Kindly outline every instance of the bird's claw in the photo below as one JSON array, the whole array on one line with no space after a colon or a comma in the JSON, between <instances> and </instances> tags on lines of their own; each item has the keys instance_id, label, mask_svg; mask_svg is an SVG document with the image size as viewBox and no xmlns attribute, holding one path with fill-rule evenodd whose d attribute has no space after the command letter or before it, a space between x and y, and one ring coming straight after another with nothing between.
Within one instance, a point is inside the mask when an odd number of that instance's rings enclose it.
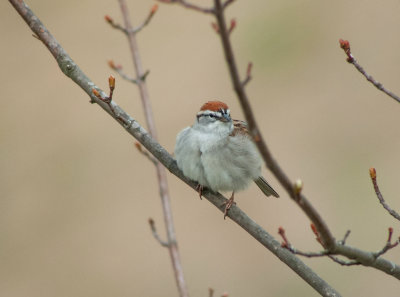
<instances>
[{"instance_id":1,"label":"bird's claw","mask_svg":"<svg viewBox=\"0 0 400 297\"><path fill-rule=\"evenodd\" d=\"M198 184L196 187L196 190L199 194L200 199L202 200L202 196L203 190L204 187L202 185Z\"/></svg>"},{"instance_id":2,"label":"bird's claw","mask_svg":"<svg viewBox=\"0 0 400 297\"><path fill-rule=\"evenodd\" d=\"M224 215L224 219L225 219L227 215L229 210L232 206L233 205L237 204L236 203L234 200L234 195L232 194L231 198L224 202L223 205L225 205Z\"/></svg>"}]
</instances>

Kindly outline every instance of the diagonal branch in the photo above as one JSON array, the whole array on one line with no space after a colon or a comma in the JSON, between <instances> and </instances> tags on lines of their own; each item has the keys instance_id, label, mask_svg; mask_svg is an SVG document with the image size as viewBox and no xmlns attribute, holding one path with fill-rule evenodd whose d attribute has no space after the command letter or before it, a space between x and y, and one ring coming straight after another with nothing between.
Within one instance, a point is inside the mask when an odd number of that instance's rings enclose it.
<instances>
[{"instance_id":1,"label":"diagonal branch","mask_svg":"<svg viewBox=\"0 0 400 297\"><path fill-rule=\"evenodd\" d=\"M138 141L173 174L195 190L198 183L191 181L184 176L177 166L176 162L168 152L158 143L154 139L136 120L129 115L113 101L110 103L113 107L116 113L113 113L108 105L99 99L91 92L94 87L105 97L108 96L94 84L72 60L65 51L24 2L20 0L8 0L10 2L32 30L48 48L57 61L61 61L59 64L63 72L72 79L77 85L81 87L90 98L108 113L132 136ZM228 216L259 242L274 254L323 296L340 296L340 294L336 291L298 258L286 250L282 248L276 240L260 226L243 212L239 207L233 206L229 211ZM219 194L205 190L202 195L223 213L225 208L226 198Z\"/></svg>"}]
</instances>

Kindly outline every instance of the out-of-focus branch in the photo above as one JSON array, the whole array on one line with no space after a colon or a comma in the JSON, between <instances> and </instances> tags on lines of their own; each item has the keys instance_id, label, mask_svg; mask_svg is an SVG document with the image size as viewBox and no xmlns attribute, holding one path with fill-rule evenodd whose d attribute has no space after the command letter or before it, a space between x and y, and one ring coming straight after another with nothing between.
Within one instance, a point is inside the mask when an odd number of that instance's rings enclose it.
<instances>
[{"instance_id":1,"label":"out-of-focus branch","mask_svg":"<svg viewBox=\"0 0 400 297\"><path fill-rule=\"evenodd\" d=\"M153 6L145 22L136 29L133 28L129 14L127 4L125 0L118 0L124 21L124 27L128 40L136 75L136 84L139 90L140 96L144 110L147 125L150 134L154 140L157 140L157 133L151 105L148 91L145 80L146 73L143 69L135 34L140 31L140 29L147 25L157 9L157 6ZM166 171L164 167L160 162L156 162L155 164L164 218L166 229L168 246L166 245L169 251L173 268L175 278L180 297L185 297L189 296L188 290L185 280L178 247L173 220L167 180Z\"/></svg>"},{"instance_id":2,"label":"out-of-focus branch","mask_svg":"<svg viewBox=\"0 0 400 297\"><path fill-rule=\"evenodd\" d=\"M388 212L391 215L398 220L400 220L400 215L388 205L382 195L378 185L377 180L376 169L374 168L370 168L370 175L374 188L376 195L378 199L381 204Z\"/></svg>"},{"instance_id":3,"label":"out-of-focus branch","mask_svg":"<svg viewBox=\"0 0 400 297\"><path fill-rule=\"evenodd\" d=\"M347 62L354 65L357 70L370 82L379 90L383 92L395 100L400 103L400 97L384 87L383 84L375 80L372 76L367 73L364 69L356 60L351 52L350 43L346 40L341 39L339 40L340 46L344 51L347 56Z\"/></svg>"},{"instance_id":4,"label":"out-of-focus branch","mask_svg":"<svg viewBox=\"0 0 400 297\"><path fill-rule=\"evenodd\" d=\"M187 179L179 169L176 162L168 152L133 118L129 115L113 101L110 103L115 111L113 113L108 104L99 99L93 94L92 90L95 89L104 97L108 96L90 80L72 60L66 52L24 2L20 0L9 0L9 1L31 29L39 38L43 42L59 63L60 69L88 94L93 102L97 103L119 123L131 135L137 140L160 162L173 174L195 190L198 184ZM331 287L313 271L298 258L282 247L274 238L236 206L232 206L228 214L231 219L240 226L254 238L273 253L323 296L341 296L338 292ZM223 213L225 209L226 198L219 194L204 190L202 195Z\"/></svg>"},{"instance_id":5,"label":"out-of-focus branch","mask_svg":"<svg viewBox=\"0 0 400 297\"><path fill-rule=\"evenodd\" d=\"M303 194L299 193L297 196L294 190L293 184L274 158L271 152L267 146L259 129L242 82L240 78L231 43L229 37L229 32L226 25L224 13L224 8L220 0L214 0L215 6L215 14L217 19L219 30L219 35L221 39L226 60L233 85L235 91L239 100L251 133L260 152L267 166L286 190L290 196L304 212L315 225L323 241L324 245L327 249L333 249L335 245L335 240L326 224L320 215Z\"/></svg>"}]
</instances>

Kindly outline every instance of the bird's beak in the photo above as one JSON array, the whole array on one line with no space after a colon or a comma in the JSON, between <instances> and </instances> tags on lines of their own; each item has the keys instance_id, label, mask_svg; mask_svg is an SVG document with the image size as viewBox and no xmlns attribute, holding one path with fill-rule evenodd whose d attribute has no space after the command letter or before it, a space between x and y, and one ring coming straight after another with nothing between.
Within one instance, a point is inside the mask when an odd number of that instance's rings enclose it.
<instances>
[{"instance_id":1,"label":"bird's beak","mask_svg":"<svg viewBox=\"0 0 400 297\"><path fill-rule=\"evenodd\" d=\"M226 122L230 122L231 120L231 118L229 114L223 114L222 121Z\"/></svg>"}]
</instances>

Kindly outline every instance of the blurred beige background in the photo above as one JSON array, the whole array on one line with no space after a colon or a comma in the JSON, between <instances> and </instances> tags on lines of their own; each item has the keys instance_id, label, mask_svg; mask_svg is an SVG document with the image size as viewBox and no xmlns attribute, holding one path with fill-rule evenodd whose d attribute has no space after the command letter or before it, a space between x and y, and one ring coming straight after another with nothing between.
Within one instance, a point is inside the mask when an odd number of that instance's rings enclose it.
<instances>
[{"instance_id":1,"label":"blurred beige background","mask_svg":"<svg viewBox=\"0 0 400 297\"><path fill-rule=\"evenodd\" d=\"M62 74L53 58L41 43L33 38L29 29L6 0L0 3L1 31L0 169L0 296L16 297L77 296L177 296L168 253L152 237L147 221L149 217L155 218L160 234L164 236L163 221L153 165L135 150L132 138L96 105L90 105L88 96ZM400 159L400 105L373 87L347 62L338 44L338 38L350 39L355 56L371 75L399 94L400 39L398 35L400 1L270 1L237 1L228 11L228 16L237 18L238 25L232 36L239 67L244 75L248 60L254 63L253 78L247 90L260 125L274 155L293 179L300 177L305 182L304 192L323 216L337 238L341 238L348 228L352 231L348 243L367 250L379 250L387 239L387 227L394 226L396 238L400 234L399 223L390 217L377 202L369 177L368 167L376 166L381 189L387 200L395 209L400 210L398 179ZM138 37L144 66L151 71L148 82L161 144L172 153L177 132L193 122L195 114L203 101L216 98L227 101L235 118L243 117L230 83L219 40L210 25L212 18L174 5L160 5L159 10L149 26ZM226 291L232 296L319 296L306 283L230 220L224 221L220 212L173 176L168 175L177 234L186 278L191 296L207 296L209 287L215 288L217 297ZM107 78L112 72L105 61L113 59L131 73L132 65L125 37L108 26L103 19L105 13L122 22L117 1L36 1L27 2L65 49L93 81L107 89ZM281 196L280 200L266 199L254 186L237 196L238 205L276 238L278 227L283 226L293 244L303 250L319 250L306 217L290 200L269 172L264 173ZM360 267L342 267L326 259L302 259L344 296L397 296L400 286L398 280L372 269ZM143 124L144 120L137 88L117 77L116 102ZM136 24L143 21L154 1L129 1L131 15ZM400 247L387 253L384 257L399 263ZM196 1L207 6L212 1Z\"/></svg>"}]
</instances>

